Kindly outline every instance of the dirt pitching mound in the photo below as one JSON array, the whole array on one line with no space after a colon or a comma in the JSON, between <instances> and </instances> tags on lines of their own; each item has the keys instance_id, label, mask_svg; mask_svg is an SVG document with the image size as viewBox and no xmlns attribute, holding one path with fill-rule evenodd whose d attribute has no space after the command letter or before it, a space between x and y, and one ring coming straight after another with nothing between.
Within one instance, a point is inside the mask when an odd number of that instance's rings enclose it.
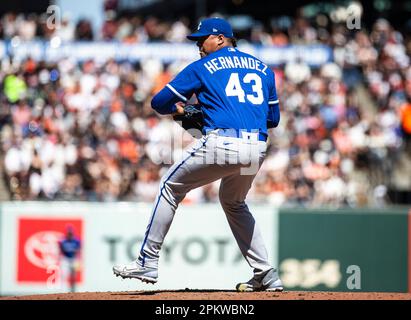
<instances>
[{"instance_id":1,"label":"dirt pitching mound","mask_svg":"<svg viewBox=\"0 0 411 320\"><path fill-rule=\"evenodd\" d=\"M241 293L233 291L207 290L179 290L175 291L169 290L160 290L158 291L138 291L116 292L90 292L40 295L14 296L0 297L0 300L411 300L411 293L390 293L368 292L311 292L291 291L279 293L271 292L263 292Z\"/></svg>"}]
</instances>

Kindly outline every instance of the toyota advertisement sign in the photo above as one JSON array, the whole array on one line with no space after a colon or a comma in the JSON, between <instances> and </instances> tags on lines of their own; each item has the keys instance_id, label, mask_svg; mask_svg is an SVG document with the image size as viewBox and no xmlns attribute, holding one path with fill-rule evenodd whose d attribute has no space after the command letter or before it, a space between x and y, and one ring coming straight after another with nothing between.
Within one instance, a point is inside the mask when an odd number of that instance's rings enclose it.
<instances>
[{"instance_id":1,"label":"toyota advertisement sign","mask_svg":"<svg viewBox=\"0 0 411 320\"><path fill-rule=\"evenodd\" d=\"M241 254L229 227L224 213L220 206L214 204L197 206L180 206L165 241L159 263L159 281L153 286L145 284L133 279L123 280L112 275L112 265L129 262L137 257L150 216L151 208L150 204L128 203L115 203L105 204L77 202L19 203L6 203L1 206L0 295L69 292L69 288L64 264L58 246L69 225L74 231L75 235L81 242L81 251L76 264L75 291L114 291L184 289L226 289L233 290L238 281L250 279L252 271ZM272 263L277 264L277 223L278 215L265 207L256 206L251 208L263 234Z\"/></svg>"},{"instance_id":2,"label":"toyota advertisement sign","mask_svg":"<svg viewBox=\"0 0 411 320\"><path fill-rule=\"evenodd\" d=\"M68 280L63 278L62 256L59 249L59 243L65 236L65 231L69 225L75 230L77 237L81 238L83 226L82 225L82 219L76 219L34 218L22 217L18 219L18 245L17 282L22 284L27 283L37 283L41 284L54 283L60 281L64 282ZM82 273L81 269L76 274L75 282L80 284L82 279ZM81 254L78 262L81 264Z\"/></svg>"}]
</instances>

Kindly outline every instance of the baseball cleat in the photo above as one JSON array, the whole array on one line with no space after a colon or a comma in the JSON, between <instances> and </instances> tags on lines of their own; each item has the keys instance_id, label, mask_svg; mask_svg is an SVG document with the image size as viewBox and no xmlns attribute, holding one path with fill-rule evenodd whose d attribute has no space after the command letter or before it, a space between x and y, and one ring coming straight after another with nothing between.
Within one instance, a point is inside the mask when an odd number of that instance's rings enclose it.
<instances>
[{"instance_id":1,"label":"baseball cleat","mask_svg":"<svg viewBox=\"0 0 411 320\"><path fill-rule=\"evenodd\" d=\"M141 280L142 282L149 283L153 284L157 282L158 275L158 271L156 268L144 267L139 264L135 261L125 265L117 265L113 267L113 272L117 277L119 276L124 279L131 279L133 278Z\"/></svg>"},{"instance_id":2,"label":"baseball cleat","mask_svg":"<svg viewBox=\"0 0 411 320\"><path fill-rule=\"evenodd\" d=\"M239 292L249 292L262 291L277 292L281 292L284 290L283 285L277 274L277 272L275 269L271 269L263 275L259 277L254 276L253 278L246 282L237 284L235 289Z\"/></svg>"}]
</instances>

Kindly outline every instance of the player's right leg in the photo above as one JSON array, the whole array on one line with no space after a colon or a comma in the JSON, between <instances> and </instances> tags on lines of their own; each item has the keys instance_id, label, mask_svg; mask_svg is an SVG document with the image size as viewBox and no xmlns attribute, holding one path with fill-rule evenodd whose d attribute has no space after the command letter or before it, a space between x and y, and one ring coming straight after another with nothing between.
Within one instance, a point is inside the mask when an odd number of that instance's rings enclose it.
<instances>
[{"instance_id":1,"label":"player's right leg","mask_svg":"<svg viewBox=\"0 0 411 320\"><path fill-rule=\"evenodd\" d=\"M257 164L257 171L250 175L241 174L241 170L238 170L232 174L223 178L221 182L219 195L221 204L224 210L231 229L239 247L241 252L248 263L253 268L254 274L253 278L246 282L240 283L235 287L239 291L283 291L283 286L276 271L269 262L267 252L262 235L245 201L246 197L259 168L263 161L265 154L265 149L262 143L260 152L259 161Z\"/></svg>"}]
</instances>

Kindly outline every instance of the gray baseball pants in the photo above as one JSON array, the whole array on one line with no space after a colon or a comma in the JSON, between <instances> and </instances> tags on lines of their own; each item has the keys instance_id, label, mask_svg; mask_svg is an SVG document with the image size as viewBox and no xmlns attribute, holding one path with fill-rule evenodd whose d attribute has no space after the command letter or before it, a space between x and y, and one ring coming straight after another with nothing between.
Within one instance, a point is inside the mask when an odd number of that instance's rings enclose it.
<instances>
[{"instance_id":1,"label":"gray baseball pants","mask_svg":"<svg viewBox=\"0 0 411 320\"><path fill-rule=\"evenodd\" d=\"M245 203L245 199L253 180L265 157L267 146L267 142L259 141L256 134L244 133L242 138L219 136L215 130L202 137L186 150L182 160L172 165L161 181L157 195L138 259L139 263L144 266L157 268L160 249L172 222L178 205L189 191L212 182L221 178L219 193L220 202L225 213L230 227L242 254L257 276L272 268L268 260L268 255L262 236L254 218Z\"/></svg>"}]
</instances>

